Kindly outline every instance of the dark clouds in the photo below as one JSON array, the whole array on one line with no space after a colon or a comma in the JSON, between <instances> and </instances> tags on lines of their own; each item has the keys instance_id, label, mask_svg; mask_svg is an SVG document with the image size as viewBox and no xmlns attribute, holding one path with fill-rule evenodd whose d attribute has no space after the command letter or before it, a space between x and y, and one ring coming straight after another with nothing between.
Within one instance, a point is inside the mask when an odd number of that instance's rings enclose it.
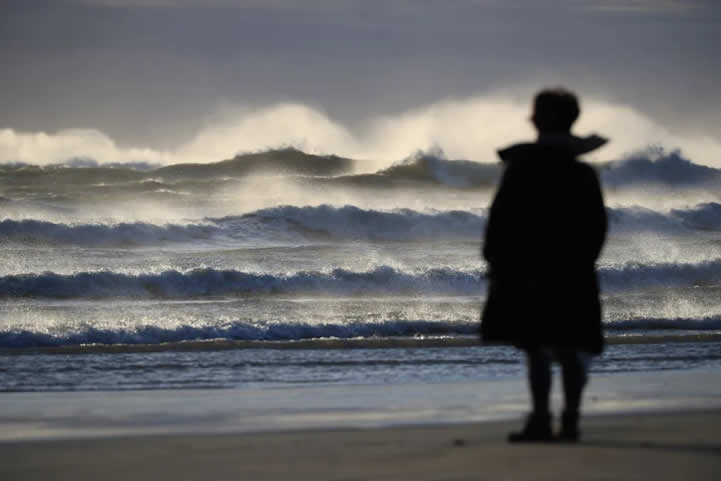
<instances>
[{"instance_id":1,"label":"dark clouds","mask_svg":"<svg viewBox=\"0 0 721 481\"><path fill-rule=\"evenodd\" d=\"M517 1L512 7L498 1L460 0L452 2L426 1L234 1L152 0L25 1L3 1L0 38L3 72L0 82L4 100L0 114L0 126L32 131L74 127L96 127L125 143L171 145L191 135L220 103L261 105L290 99L321 107L343 123L356 122L374 114L394 112L442 99L521 85L524 95L543 83L564 83L578 88L581 93L630 104L675 129L721 137L721 129L715 121L721 102L715 87L721 79L721 68L715 48L721 39L721 14L713 2Z\"/></svg>"}]
</instances>

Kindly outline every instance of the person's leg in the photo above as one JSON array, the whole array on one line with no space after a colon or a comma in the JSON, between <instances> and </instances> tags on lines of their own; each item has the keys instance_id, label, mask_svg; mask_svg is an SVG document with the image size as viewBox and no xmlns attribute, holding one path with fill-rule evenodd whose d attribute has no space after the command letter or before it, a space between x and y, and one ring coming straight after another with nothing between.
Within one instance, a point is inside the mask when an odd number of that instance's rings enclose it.
<instances>
[{"instance_id":1,"label":"person's leg","mask_svg":"<svg viewBox=\"0 0 721 481\"><path fill-rule=\"evenodd\" d=\"M532 411L523 430L519 432L514 432L509 435L508 442L548 441L552 439L551 418L549 406L550 402L550 393L552 380L551 375L551 353L546 349L527 350L528 379L532 402Z\"/></svg>"},{"instance_id":2,"label":"person's leg","mask_svg":"<svg viewBox=\"0 0 721 481\"><path fill-rule=\"evenodd\" d=\"M551 355L548 349L541 348L527 351L528 376L528 380L532 399L533 413L541 415L550 415L550 393L552 384L551 361Z\"/></svg>"},{"instance_id":3,"label":"person's leg","mask_svg":"<svg viewBox=\"0 0 721 481\"><path fill-rule=\"evenodd\" d=\"M587 382L587 370L589 358L587 354L575 350L565 349L558 349L557 356L562 368L564 397L565 401L564 410L562 414L562 425L560 438L572 441L578 440L580 436L578 428L578 423L583 390Z\"/></svg>"}]
</instances>

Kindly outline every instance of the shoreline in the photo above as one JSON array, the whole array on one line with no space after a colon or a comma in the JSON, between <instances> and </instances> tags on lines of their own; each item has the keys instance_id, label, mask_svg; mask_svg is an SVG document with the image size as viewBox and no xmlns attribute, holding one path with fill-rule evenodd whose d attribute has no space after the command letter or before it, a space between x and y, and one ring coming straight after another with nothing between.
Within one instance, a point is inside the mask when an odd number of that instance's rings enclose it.
<instances>
[{"instance_id":1,"label":"shoreline","mask_svg":"<svg viewBox=\"0 0 721 481\"><path fill-rule=\"evenodd\" d=\"M68 480L163 479L248 479L347 480L410 479L416 481L445 479L536 480L575 479L586 480L631 479L676 480L680 479L713 480L721 473L721 444L718 434L721 423L721 408L701 410L680 410L661 413L610 414L585 416L582 422L583 440L578 444L557 443L510 445L505 442L506 432L519 428L520 420L347 429L308 429L292 431L107 437L89 439L0 442L0 478L8 481L44 479Z\"/></svg>"},{"instance_id":2,"label":"shoreline","mask_svg":"<svg viewBox=\"0 0 721 481\"><path fill-rule=\"evenodd\" d=\"M346 339L335 338L319 339L305 339L288 341L272 340L238 340L216 339L172 342L155 344L89 344L33 347L0 347L0 356L10 356L35 354L50 355L99 354L118 353L190 352L205 351L222 351L246 349L309 350L355 349L431 348L503 346L499 343L481 343L476 335L471 336L423 337L405 337ZM638 344L690 343L721 342L721 333L716 332L700 333L657 335L606 335L605 341L607 345Z\"/></svg>"}]
</instances>

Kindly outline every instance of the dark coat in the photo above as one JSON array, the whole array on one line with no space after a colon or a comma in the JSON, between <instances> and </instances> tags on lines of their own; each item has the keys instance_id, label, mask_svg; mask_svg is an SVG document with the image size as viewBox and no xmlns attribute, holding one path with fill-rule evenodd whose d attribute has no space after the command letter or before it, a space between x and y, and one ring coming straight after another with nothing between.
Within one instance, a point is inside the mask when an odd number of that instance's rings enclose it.
<instances>
[{"instance_id":1,"label":"dark coat","mask_svg":"<svg viewBox=\"0 0 721 481\"><path fill-rule=\"evenodd\" d=\"M481 338L485 341L507 342L524 349L542 346L565 347L599 354L603 348L599 288L595 265L605 239L607 224L606 213L598 178L593 168L577 160L575 155L593 148L580 149L568 142L519 144L498 152L506 166L500 185L490 209L483 254L489 265L489 293L482 315Z\"/></svg>"}]
</instances>

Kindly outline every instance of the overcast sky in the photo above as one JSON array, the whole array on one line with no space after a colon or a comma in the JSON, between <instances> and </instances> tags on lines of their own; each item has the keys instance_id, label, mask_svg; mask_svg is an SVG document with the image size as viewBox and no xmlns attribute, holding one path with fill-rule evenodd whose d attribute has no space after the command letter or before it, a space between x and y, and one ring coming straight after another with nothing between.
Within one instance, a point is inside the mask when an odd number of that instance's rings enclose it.
<instances>
[{"instance_id":1,"label":"overcast sky","mask_svg":"<svg viewBox=\"0 0 721 481\"><path fill-rule=\"evenodd\" d=\"M29 132L76 128L97 128L123 145L169 148L191 137L214 114L228 106L265 106L288 100L312 106L347 127L381 114L393 114L446 99L458 99L500 91L524 97L545 84L565 84L587 97L627 104L673 130L721 138L721 53L721 1L525 0L206 0L0 0L0 91L0 127Z\"/></svg>"}]
</instances>

